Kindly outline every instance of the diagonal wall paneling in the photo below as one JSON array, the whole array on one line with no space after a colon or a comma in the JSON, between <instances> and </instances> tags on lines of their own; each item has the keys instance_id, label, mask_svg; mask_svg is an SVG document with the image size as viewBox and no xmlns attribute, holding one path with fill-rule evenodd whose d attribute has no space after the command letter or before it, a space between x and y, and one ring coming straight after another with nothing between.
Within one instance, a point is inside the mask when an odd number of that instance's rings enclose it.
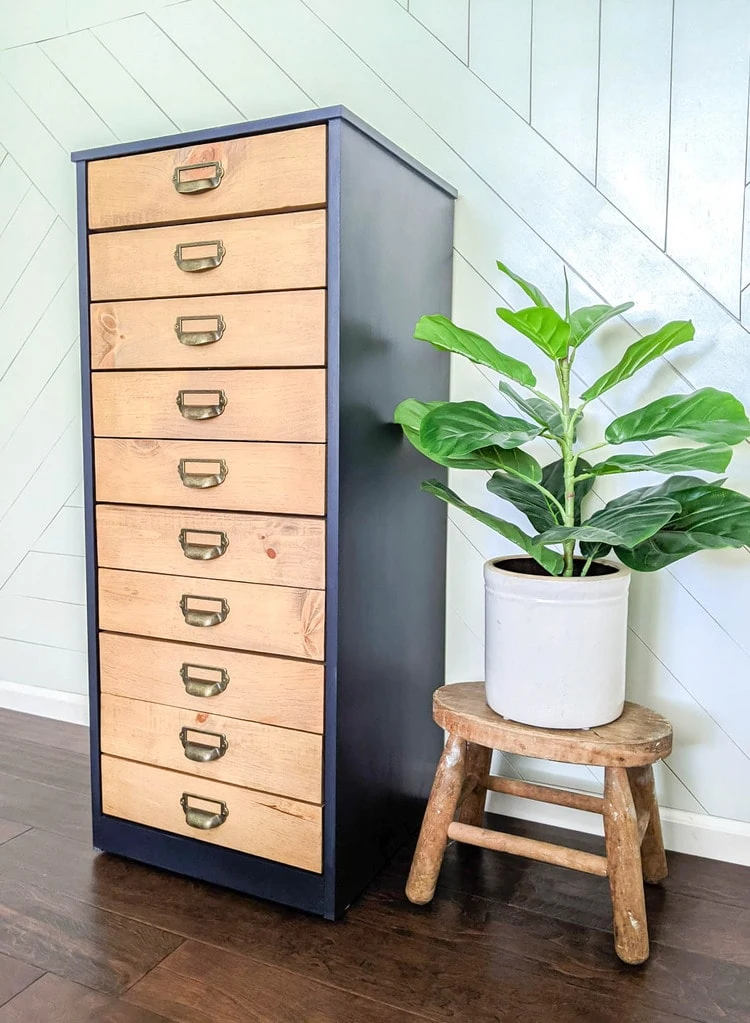
<instances>
[{"instance_id":1,"label":"diagonal wall paneling","mask_svg":"<svg viewBox=\"0 0 750 1023\"><path fill-rule=\"evenodd\" d=\"M672 0L608 0L602 4L600 41L597 170L596 186L658 246L665 247L665 235L670 133L670 101L672 58Z\"/></svg>"},{"instance_id":2,"label":"diagonal wall paneling","mask_svg":"<svg viewBox=\"0 0 750 1023\"><path fill-rule=\"evenodd\" d=\"M576 384L583 390L630 342L669 318L694 318L701 339L695 355L681 352L592 405L590 430L637 403L710 384L734 390L750 405L750 268L747 202L749 18L744 0L727 0L720 12L698 0L506 0L274 0L71 0L66 6L31 0L13 14L0 58L0 470L6 484L0 497L0 703L66 716L83 714L85 685L82 511L75 309L74 188L68 150L343 102L458 187L454 316L533 364L543 387L554 387L552 370L493 314L497 304L524 305L524 296L492 270L498 255L561 302L563 264L567 265L576 304L636 299L634 311L578 354ZM745 551L699 555L662 573L634 580L629 642L629 695L663 710L676 724L677 747L657 779L669 838L676 846L750 860L750 650L745 617L750 601L750 562ZM511 549L485 526L450 512L449 541L447 673L449 681L481 676L483 652L482 562ZM597 790L598 771L503 757L502 768L520 777ZM491 372L456 360L451 380L454 398L476 397L505 410ZM499 510L482 473L454 474L453 485L467 498ZM750 446L735 458L731 484L750 493ZM596 489L599 503L619 490L611 479ZM542 813L508 800L512 812ZM552 451L540 440L536 454L545 461Z\"/></svg>"},{"instance_id":3,"label":"diagonal wall paneling","mask_svg":"<svg viewBox=\"0 0 750 1023\"><path fill-rule=\"evenodd\" d=\"M745 175L750 24L750 6L743 0L726 0L719 10L698 0L675 0L674 14L669 189L669 208L667 220L667 251L734 314L740 316L739 299Z\"/></svg>"},{"instance_id":4,"label":"diagonal wall paneling","mask_svg":"<svg viewBox=\"0 0 750 1023\"><path fill-rule=\"evenodd\" d=\"M553 146L591 181L595 180L597 148L597 85L599 54L599 17L600 0L569 0L564 5L552 0L534 0L533 11L531 94L531 123Z\"/></svg>"}]
</instances>

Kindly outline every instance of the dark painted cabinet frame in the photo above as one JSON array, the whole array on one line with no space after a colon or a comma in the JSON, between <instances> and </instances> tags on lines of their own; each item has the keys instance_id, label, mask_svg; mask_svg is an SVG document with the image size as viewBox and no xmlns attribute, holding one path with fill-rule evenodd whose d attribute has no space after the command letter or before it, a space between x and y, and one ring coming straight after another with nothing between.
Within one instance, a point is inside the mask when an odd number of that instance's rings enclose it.
<instances>
[{"instance_id":1,"label":"dark painted cabinet frame","mask_svg":"<svg viewBox=\"0 0 750 1023\"><path fill-rule=\"evenodd\" d=\"M74 153L77 168L91 738L93 842L99 849L334 918L345 910L421 817L442 741L431 719L431 692L444 681L444 595L446 523L444 505L418 490L425 475L445 476L439 466L430 466L405 442L391 420L394 406L407 395L431 400L448 397L448 357L411 339L416 319L423 313L450 313L454 190L344 108L333 108ZM91 409L87 224L87 161L177 147L322 123L328 124L328 200L327 401L328 409L323 874L317 874L102 814L99 760L99 685L94 471Z\"/></svg>"}]
</instances>

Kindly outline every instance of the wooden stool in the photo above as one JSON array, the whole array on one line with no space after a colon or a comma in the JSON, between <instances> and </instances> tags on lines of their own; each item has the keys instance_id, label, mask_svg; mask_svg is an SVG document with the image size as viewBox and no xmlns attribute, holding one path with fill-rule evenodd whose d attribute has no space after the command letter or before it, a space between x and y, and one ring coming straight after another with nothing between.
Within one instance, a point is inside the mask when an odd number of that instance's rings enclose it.
<instances>
[{"instance_id":1,"label":"wooden stool","mask_svg":"<svg viewBox=\"0 0 750 1023\"><path fill-rule=\"evenodd\" d=\"M424 904L432 900L448 839L519 855L609 878L613 908L615 948L620 959L633 965L648 959L649 944L643 882L657 883L668 875L651 765L671 753L673 728L663 717L644 707L628 702L619 720L590 730L553 730L518 724L498 716L486 705L484 683L472 682L445 686L434 692L433 719L449 733L437 770L405 891L411 903ZM603 814L606 852L604 856L489 830L482 827L486 790L500 792ZM605 769L604 797L555 789L550 787L489 775L492 749L565 763L599 766Z\"/></svg>"}]
</instances>

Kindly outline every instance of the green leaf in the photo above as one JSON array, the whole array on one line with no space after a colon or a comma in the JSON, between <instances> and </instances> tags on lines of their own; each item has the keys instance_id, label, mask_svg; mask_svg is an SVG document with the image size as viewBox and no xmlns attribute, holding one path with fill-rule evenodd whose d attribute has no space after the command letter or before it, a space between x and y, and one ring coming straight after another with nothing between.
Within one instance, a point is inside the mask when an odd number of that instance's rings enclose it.
<instances>
[{"instance_id":1,"label":"green leaf","mask_svg":"<svg viewBox=\"0 0 750 1023\"><path fill-rule=\"evenodd\" d=\"M730 542L725 538L698 532L679 532L663 529L643 543L630 550L615 547L615 552L625 565L635 571L649 572L658 570L701 550L744 546L739 542Z\"/></svg>"},{"instance_id":2,"label":"green leaf","mask_svg":"<svg viewBox=\"0 0 750 1023\"><path fill-rule=\"evenodd\" d=\"M505 381L501 380L498 383L498 389L516 405L520 410L524 412L551 434L560 437L563 433L561 410L550 400L534 396L526 398L521 395Z\"/></svg>"},{"instance_id":3,"label":"green leaf","mask_svg":"<svg viewBox=\"0 0 750 1023\"><path fill-rule=\"evenodd\" d=\"M677 346L692 340L695 332L691 321L674 321L667 324L654 333L641 338L628 347L619 363L600 378L582 394L583 401L591 401L621 382L633 375L644 366Z\"/></svg>"},{"instance_id":4,"label":"green leaf","mask_svg":"<svg viewBox=\"0 0 750 1023\"><path fill-rule=\"evenodd\" d=\"M659 484L638 488L628 493L635 500L644 500L653 497L670 497L678 501L691 500L698 495L708 495L716 488L721 487L726 480L724 479L709 481L696 477L680 475L676 475Z\"/></svg>"},{"instance_id":5,"label":"green leaf","mask_svg":"<svg viewBox=\"0 0 750 1023\"><path fill-rule=\"evenodd\" d=\"M552 575L561 575L563 568L563 559L560 554L535 544L530 537L514 524L506 521L466 503L454 492L437 480L427 480L421 484L421 489L455 507L481 522L513 543L540 564Z\"/></svg>"},{"instance_id":6,"label":"green leaf","mask_svg":"<svg viewBox=\"0 0 750 1023\"><path fill-rule=\"evenodd\" d=\"M655 571L700 550L741 547L750 544L750 497L721 487L718 483L708 484L695 478L681 477L685 484L673 493L680 506L680 511L655 535L629 552L615 551L625 564L637 571Z\"/></svg>"},{"instance_id":7,"label":"green leaf","mask_svg":"<svg viewBox=\"0 0 750 1023\"><path fill-rule=\"evenodd\" d=\"M612 456L605 461L595 464L590 470L595 476L599 476L648 470L666 474L688 471L699 470L719 473L725 471L732 457L732 449L724 444L714 444L696 448L680 448L656 454L643 455L637 454Z\"/></svg>"},{"instance_id":8,"label":"green leaf","mask_svg":"<svg viewBox=\"0 0 750 1023\"><path fill-rule=\"evenodd\" d=\"M534 538L535 543L557 543L573 539L607 549L612 546L632 547L656 533L670 518L679 507L678 502L665 498L653 498L630 505L624 502L616 508L610 507L616 503L611 502L580 526L566 527L556 527Z\"/></svg>"},{"instance_id":9,"label":"green leaf","mask_svg":"<svg viewBox=\"0 0 750 1023\"><path fill-rule=\"evenodd\" d=\"M538 488L527 482L514 478L503 472L496 472L487 482L487 489L496 496L509 502L526 515L534 529L541 532L559 524L558 509Z\"/></svg>"},{"instance_id":10,"label":"green leaf","mask_svg":"<svg viewBox=\"0 0 750 1023\"><path fill-rule=\"evenodd\" d=\"M542 431L538 426L517 418L501 416L480 402L466 401L462 402L446 402L430 410L423 418L420 429L420 442L427 451L443 457L463 457L479 449L492 445L505 449L515 448L535 438Z\"/></svg>"},{"instance_id":11,"label":"green leaf","mask_svg":"<svg viewBox=\"0 0 750 1023\"><path fill-rule=\"evenodd\" d=\"M529 307L516 312L505 308L499 308L495 311L499 317L528 338L547 355L553 359L560 359L566 356L570 334L570 326L553 308Z\"/></svg>"},{"instance_id":12,"label":"green leaf","mask_svg":"<svg viewBox=\"0 0 750 1023\"><path fill-rule=\"evenodd\" d=\"M496 455L497 467L533 483L539 483L542 478L542 468L538 461L520 448L505 450L498 448L492 448Z\"/></svg>"},{"instance_id":13,"label":"green leaf","mask_svg":"<svg viewBox=\"0 0 750 1023\"><path fill-rule=\"evenodd\" d=\"M641 498L633 497L634 491L608 502L577 529L584 530L597 530L610 535L597 538L575 532L561 539L576 539L581 541L581 552L584 558L604 558L610 547L631 548L657 533L679 508L679 502L669 497L657 497Z\"/></svg>"},{"instance_id":14,"label":"green leaf","mask_svg":"<svg viewBox=\"0 0 750 1023\"><path fill-rule=\"evenodd\" d=\"M541 482L543 487L554 495L560 503L564 505L565 495L563 461L562 458L547 464L544 468ZM583 499L590 491L595 483L593 477L577 482L574 486L575 499L574 510L574 520L576 525L580 524L582 503ZM585 459L578 457L576 472L588 473L591 467Z\"/></svg>"},{"instance_id":15,"label":"green leaf","mask_svg":"<svg viewBox=\"0 0 750 1023\"><path fill-rule=\"evenodd\" d=\"M498 269L519 285L526 294L537 307L546 307L551 308L551 304L544 295L539 288L517 275L501 262L497 260L497 265Z\"/></svg>"},{"instance_id":16,"label":"green leaf","mask_svg":"<svg viewBox=\"0 0 750 1023\"><path fill-rule=\"evenodd\" d=\"M446 403L440 401L422 402L416 399L410 398L399 403L394 413L394 421L402 426L403 432L414 448L427 458L438 464L448 468L483 470L492 472L506 464L505 456L509 453L493 446L480 449L465 457L444 457L425 448L420 441L419 431L422 420L428 411Z\"/></svg>"},{"instance_id":17,"label":"green leaf","mask_svg":"<svg viewBox=\"0 0 750 1023\"><path fill-rule=\"evenodd\" d=\"M729 489L713 488L707 493L683 492L680 498L681 511L669 524L670 530L675 531L709 534L734 541L740 545L750 545L750 498L745 495Z\"/></svg>"},{"instance_id":18,"label":"green leaf","mask_svg":"<svg viewBox=\"0 0 750 1023\"><path fill-rule=\"evenodd\" d=\"M613 318L620 315L633 307L634 302L627 302L615 307L604 304L594 305L580 308L572 312L569 317L569 321L571 329L570 343L575 349L603 324Z\"/></svg>"},{"instance_id":19,"label":"green leaf","mask_svg":"<svg viewBox=\"0 0 750 1023\"><path fill-rule=\"evenodd\" d=\"M630 548L637 545L656 533L680 510L680 502L674 498L656 493L646 493L649 489L653 491L659 488L642 488L627 493L608 502L604 507L593 514L583 525L609 530L619 536L618 541L593 544L587 541L582 542L581 552L584 557L600 558L604 556L612 546Z\"/></svg>"},{"instance_id":20,"label":"green leaf","mask_svg":"<svg viewBox=\"0 0 750 1023\"><path fill-rule=\"evenodd\" d=\"M680 437L711 443L736 444L750 436L750 423L741 402L729 393L706 387L688 395L673 395L662 397L639 409L615 419L604 432L608 443L617 444L633 440L646 440L669 436Z\"/></svg>"},{"instance_id":21,"label":"green leaf","mask_svg":"<svg viewBox=\"0 0 750 1023\"><path fill-rule=\"evenodd\" d=\"M654 498L660 498L667 497L679 503L682 509L681 502L700 498L711 494L713 490L722 486L726 479L706 481L698 477L676 475L666 480L661 484L638 488L615 500L636 503ZM581 553L586 557L602 557L607 553L609 548L599 549L593 545L581 544Z\"/></svg>"},{"instance_id":22,"label":"green leaf","mask_svg":"<svg viewBox=\"0 0 750 1023\"><path fill-rule=\"evenodd\" d=\"M507 377L523 385L533 387L536 383L536 379L531 369L527 364L500 352L490 341L471 331L458 327L442 315L422 316L415 327L414 337L419 340L427 341L436 348L464 356L474 363L486 366Z\"/></svg>"},{"instance_id":23,"label":"green leaf","mask_svg":"<svg viewBox=\"0 0 750 1023\"><path fill-rule=\"evenodd\" d=\"M414 398L407 398L398 404L394 412L394 422L405 427L415 430L419 430L423 417L432 409L444 403L440 401L424 402Z\"/></svg>"},{"instance_id":24,"label":"green leaf","mask_svg":"<svg viewBox=\"0 0 750 1023\"><path fill-rule=\"evenodd\" d=\"M643 541L658 531L681 507L679 501L666 496L653 496L646 498L634 497L634 491L609 501L602 509L595 512L583 525L612 531L622 538L618 541L618 545L629 548Z\"/></svg>"},{"instance_id":25,"label":"green leaf","mask_svg":"<svg viewBox=\"0 0 750 1023\"><path fill-rule=\"evenodd\" d=\"M493 447L480 449L465 457L461 458L441 457L423 448L419 439L419 432L403 426L403 432L414 448L421 454L435 463L450 469L494 471L502 466L503 462L501 455L507 454L500 449Z\"/></svg>"}]
</instances>

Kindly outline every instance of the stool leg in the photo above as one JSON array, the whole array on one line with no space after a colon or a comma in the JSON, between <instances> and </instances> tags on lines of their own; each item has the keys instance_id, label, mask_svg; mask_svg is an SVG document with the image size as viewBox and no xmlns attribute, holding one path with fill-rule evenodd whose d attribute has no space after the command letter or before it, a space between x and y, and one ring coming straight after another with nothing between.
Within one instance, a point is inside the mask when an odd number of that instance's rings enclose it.
<instances>
[{"instance_id":1,"label":"stool leg","mask_svg":"<svg viewBox=\"0 0 750 1023\"><path fill-rule=\"evenodd\" d=\"M650 883L657 883L667 877L668 871L663 841L659 808L655 792L653 769L650 764L642 767L628 768L627 770L637 814L645 811L649 812L649 823L641 844L641 856L644 879Z\"/></svg>"},{"instance_id":2,"label":"stool leg","mask_svg":"<svg viewBox=\"0 0 750 1023\"><path fill-rule=\"evenodd\" d=\"M649 957L649 944L636 810L626 768L608 766L605 770L604 799L604 824L608 872L613 908L615 950L622 960L630 964L640 964Z\"/></svg>"},{"instance_id":3,"label":"stool leg","mask_svg":"<svg viewBox=\"0 0 750 1023\"><path fill-rule=\"evenodd\" d=\"M466 742L458 736L450 734L439 761L421 829L406 887L407 898L415 904L427 904L433 897L447 842L448 827L453 820L460 796L465 773L466 753Z\"/></svg>"},{"instance_id":4,"label":"stool leg","mask_svg":"<svg viewBox=\"0 0 750 1023\"><path fill-rule=\"evenodd\" d=\"M478 784L466 798L460 808L457 819L462 823L482 827L487 791L484 785ZM467 779L473 776L481 780L489 774L492 754L491 749L472 743L467 743L466 762L465 774Z\"/></svg>"}]
</instances>

